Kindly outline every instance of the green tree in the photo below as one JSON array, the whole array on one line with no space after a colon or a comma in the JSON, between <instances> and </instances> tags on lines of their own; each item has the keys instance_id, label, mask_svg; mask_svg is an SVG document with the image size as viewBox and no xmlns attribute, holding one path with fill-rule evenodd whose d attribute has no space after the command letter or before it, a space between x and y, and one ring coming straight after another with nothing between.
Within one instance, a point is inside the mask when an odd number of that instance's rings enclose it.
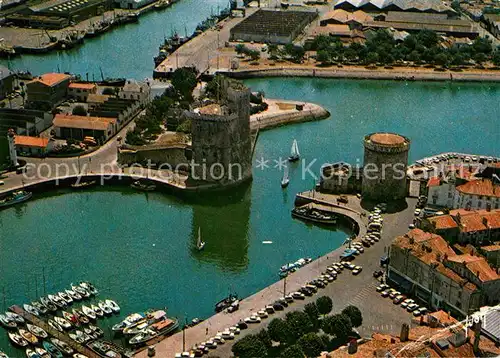
<instances>
[{"instance_id":1,"label":"green tree","mask_svg":"<svg viewBox=\"0 0 500 358\"><path fill-rule=\"evenodd\" d=\"M274 44L268 44L268 49L269 57L271 60L275 60L278 59L278 45Z\"/></svg>"},{"instance_id":2,"label":"green tree","mask_svg":"<svg viewBox=\"0 0 500 358\"><path fill-rule=\"evenodd\" d=\"M191 103L192 99L192 92L197 84L197 70L193 67L183 67L175 70L172 76L171 82L173 87L182 97L184 99Z\"/></svg>"},{"instance_id":3,"label":"green tree","mask_svg":"<svg viewBox=\"0 0 500 358\"><path fill-rule=\"evenodd\" d=\"M319 313L325 315L331 312L333 305L332 299L328 296L320 296L316 301L316 305L318 309Z\"/></svg>"},{"instance_id":4,"label":"green tree","mask_svg":"<svg viewBox=\"0 0 500 358\"><path fill-rule=\"evenodd\" d=\"M323 340L315 333L308 333L303 336L299 339L297 343L301 348L302 352L304 352L307 357L318 357L325 348Z\"/></svg>"},{"instance_id":5,"label":"green tree","mask_svg":"<svg viewBox=\"0 0 500 358\"><path fill-rule=\"evenodd\" d=\"M368 64L373 64L379 61L379 56L377 52L371 52L367 55L365 63L366 62Z\"/></svg>"},{"instance_id":6,"label":"green tree","mask_svg":"<svg viewBox=\"0 0 500 358\"><path fill-rule=\"evenodd\" d=\"M272 341L268 332L266 329L262 329L257 335L257 336L262 343L263 343L267 350L268 349L272 347Z\"/></svg>"},{"instance_id":7,"label":"green tree","mask_svg":"<svg viewBox=\"0 0 500 358\"><path fill-rule=\"evenodd\" d=\"M474 56L474 61L479 64L486 62L487 58L487 56L483 53L476 53Z\"/></svg>"},{"instance_id":8,"label":"green tree","mask_svg":"<svg viewBox=\"0 0 500 358\"><path fill-rule=\"evenodd\" d=\"M274 318L269 324L267 328L268 329L268 333L270 337L273 341L283 343L283 344L288 342L290 336L289 329L285 321L279 318Z\"/></svg>"},{"instance_id":9,"label":"green tree","mask_svg":"<svg viewBox=\"0 0 500 358\"><path fill-rule=\"evenodd\" d=\"M238 358L243 358L267 357L268 353L265 344L255 335L248 335L237 341L232 347L232 351Z\"/></svg>"},{"instance_id":10,"label":"green tree","mask_svg":"<svg viewBox=\"0 0 500 358\"><path fill-rule=\"evenodd\" d=\"M317 306L316 303L312 302L307 304L304 307L304 313L306 313L307 314L315 329L318 328L319 322L319 311Z\"/></svg>"},{"instance_id":11,"label":"green tree","mask_svg":"<svg viewBox=\"0 0 500 358\"><path fill-rule=\"evenodd\" d=\"M302 336L307 333L313 331L313 325L309 318L309 316L303 312L298 311L294 311L286 314L286 324L289 330L291 341L294 342Z\"/></svg>"},{"instance_id":12,"label":"green tree","mask_svg":"<svg viewBox=\"0 0 500 358\"><path fill-rule=\"evenodd\" d=\"M297 63L301 63L305 54L305 50L302 46L298 46L291 43L290 43L286 45L285 45L284 49L286 54L290 57L292 61Z\"/></svg>"},{"instance_id":13,"label":"green tree","mask_svg":"<svg viewBox=\"0 0 500 358\"><path fill-rule=\"evenodd\" d=\"M428 48L430 48L434 47L438 44L439 40L437 33L433 31L429 30L421 30L417 35L417 42Z\"/></svg>"},{"instance_id":14,"label":"green tree","mask_svg":"<svg viewBox=\"0 0 500 358\"><path fill-rule=\"evenodd\" d=\"M72 114L75 115L81 116L85 116L87 115L87 111L83 105L76 105L72 110Z\"/></svg>"},{"instance_id":15,"label":"green tree","mask_svg":"<svg viewBox=\"0 0 500 358\"><path fill-rule=\"evenodd\" d=\"M345 342L351 333L352 331L352 324L348 316L344 314L337 314L335 315L326 317L323 321L322 326L323 331L328 334L333 335L339 339L340 341Z\"/></svg>"},{"instance_id":16,"label":"green tree","mask_svg":"<svg viewBox=\"0 0 500 358\"><path fill-rule=\"evenodd\" d=\"M350 305L342 310L342 314L344 314L349 317L353 327L358 327L362 325L363 320L361 311L356 306Z\"/></svg>"},{"instance_id":17,"label":"green tree","mask_svg":"<svg viewBox=\"0 0 500 358\"><path fill-rule=\"evenodd\" d=\"M242 44L239 44L235 46L235 50L238 55L245 54L248 50L246 46Z\"/></svg>"},{"instance_id":18,"label":"green tree","mask_svg":"<svg viewBox=\"0 0 500 358\"><path fill-rule=\"evenodd\" d=\"M498 50L493 54L492 61L495 66L500 66L500 51Z\"/></svg>"},{"instance_id":19,"label":"green tree","mask_svg":"<svg viewBox=\"0 0 500 358\"><path fill-rule=\"evenodd\" d=\"M249 50L251 51L247 51L249 52L247 53L249 57L250 57L252 61L256 61L260 59L260 52L256 50Z\"/></svg>"},{"instance_id":20,"label":"green tree","mask_svg":"<svg viewBox=\"0 0 500 358\"><path fill-rule=\"evenodd\" d=\"M301 349L299 345L295 344L288 347L281 353L280 358L303 358L305 357L304 353Z\"/></svg>"},{"instance_id":21,"label":"green tree","mask_svg":"<svg viewBox=\"0 0 500 358\"><path fill-rule=\"evenodd\" d=\"M331 63L331 59L329 51L324 49L318 51L316 57L317 61L318 61L325 65Z\"/></svg>"},{"instance_id":22,"label":"green tree","mask_svg":"<svg viewBox=\"0 0 500 358\"><path fill-rule=\"evenodd\" d=\"M443 66L447 65L449 61L449 58L447 54L443 52L442 52L440 53L439 53L435 56L434 61L437 64Z\"/></svg>"},{"instance_id":23,"label":"green tree","mask_svg":"<svg viewBox=\"0 0 500 358\"><path fill-rule=\"evenodd\" d=\"M177 132L187 133L191 133L191 121L188 119L184 121L177 126L176 131Z\"/></svg>"},{"instance_id":24,"label":"green tree","mask_svg":"<svg viewBox=\"0 0 500 358\"><path fill-rule=\"evenodd\" d=\"M474 41L472 45L472 47L475 53L479 53L490 54L493 50L491 41L487 38L483 37L477 37Z\"/></svg>"}]
</instances>

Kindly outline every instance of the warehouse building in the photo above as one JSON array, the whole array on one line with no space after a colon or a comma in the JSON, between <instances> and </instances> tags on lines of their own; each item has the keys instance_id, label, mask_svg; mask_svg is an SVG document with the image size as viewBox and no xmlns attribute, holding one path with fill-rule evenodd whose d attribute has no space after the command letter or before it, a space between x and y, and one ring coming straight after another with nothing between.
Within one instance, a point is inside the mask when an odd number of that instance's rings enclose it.
<instances>
[{"instance_id":1,"label":"warehouse building","mask_svg":"<svg viewBox=\"0 0 500 358\"><path fill-rule=\"evenodd\" d=\"M368 12L405 11L415 13L421 12L426 13L442 13L447 14L450 16L456 16L456 12L439 0L337 0L334 6L334 9L343 9L352 12L358 10L362 10Z\"/></svg>"},{"instance_id":2,"label":"warehouse building","mask_svg":"<svg viewBox=\"0 0 500 358\"><path fill-rule=\"evenodd\" d=\"M117 129L116 124L116 119L112 118L97 117L56 114L53 123L56 137L64 139L69 139L82 140L88 136L93 137L100 144L105 142L109 138L115 134Z\"/></svg>"}]
</instances>

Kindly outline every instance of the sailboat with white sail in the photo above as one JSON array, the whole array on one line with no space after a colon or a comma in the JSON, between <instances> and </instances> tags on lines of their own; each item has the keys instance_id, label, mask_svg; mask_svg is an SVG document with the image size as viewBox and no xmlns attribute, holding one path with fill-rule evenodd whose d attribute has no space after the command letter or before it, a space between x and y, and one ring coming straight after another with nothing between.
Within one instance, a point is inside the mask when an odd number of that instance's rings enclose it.
<instances>
[{"instance_id":1,"label":"sailboat with white sail","mask_svg":"<svg viewBox=\"0 0 500 358\"><path fill-rule=\"evenodd\" d=\"M290 162L294 162L299 160L300 156L297 140L295 139L294 139L291 150L291 154L288 159Z\"/></svg>"},{"instance_id":2,"label":"sailboat with white sail","mask_svg":"<svg viewBox=\"0 0 500 358\"><path fill-rule=\"evenodd\" d=\"M281 181L281 186L282 188L286 188L287 187L289 183L288 166L285 166L284 168L284 172L283 177Z\"/></svg>"},{"instance_id":3,"label":"sailboat with white sail","mask_svg":"<svg viewBox=\"0 0 500 358\"><path fill-rule=\"evenodd\" d=\"M200 251L204 248L205 244L205 243L206 242L202 241L201 236L201 229L200 227L198 231L198 236L197 243L196 245L198 250Z\"/></svg>"}]
</instances>

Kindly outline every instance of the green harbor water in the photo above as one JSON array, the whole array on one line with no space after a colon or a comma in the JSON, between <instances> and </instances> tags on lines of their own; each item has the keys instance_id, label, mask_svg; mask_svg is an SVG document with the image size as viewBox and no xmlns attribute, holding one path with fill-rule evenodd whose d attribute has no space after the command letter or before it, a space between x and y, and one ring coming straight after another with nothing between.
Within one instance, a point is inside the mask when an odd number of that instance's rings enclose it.
<instances>
[{"instance_id":1,"label":"green harbor water","mask_svg":"<svg viewBox=\"0 0 500 358\"><path fill-rule=\"evenodd\" d=\"M296 137L306 168L310 163L312 172L317 173L321 163L343 160L353 163L362 162L362 137L373 131L395 131L411 138L410 160L445 151L457 151L500 156L498 119L500 84L468 84L275 78L245 81L254 90L263 90L267 97L310 101L320 104L331 112L331 119L279 128L261 133L253 161L263 158L270 167L263 170L254 167L254 179L251 184L230 192L185 200L156 193L137 193L126 188L108 187L82 192L62 190L36 196L32 201L0 212L0 289L5 289L5 306L27 302L44 293L41 270L45 270L47 294L58 291L80 280L90 280L101 290L100 298L114 298L122 307L121 318L128 313L147 309L168 307L168 313L180 319L211 316L215 303L232 291L246 297L277 280L277 271L282 264L304 256L316 257L340 246L346 235L342 230L327 230L292 220L290 213L296 192L311 188L315 180L311 175L302 175L301 163L290 169L290 186L284 191L280 188L281 173L274 166L274 160L288 155L292 141ZM210 1L181 0L177 5L162 12L153 12L141 18L138 24L130 24L87 42L82 47L66 52L56 52L42 57L28 56L17 58L9 64L13 68L39 73L57 70L98 75L101 66L106 76L122 76L141 79L152 75L152 60L162 39L174 29L182 33L185 22L188 33L218 5L225 6L225 1ZM0 348L15 357L25 357L22 351L12 349L4 333L0 333ZM199 227L207 244L203 252L193 249ZM120 318L101 320L104 329Z\"/></svg>"}]
</instances>

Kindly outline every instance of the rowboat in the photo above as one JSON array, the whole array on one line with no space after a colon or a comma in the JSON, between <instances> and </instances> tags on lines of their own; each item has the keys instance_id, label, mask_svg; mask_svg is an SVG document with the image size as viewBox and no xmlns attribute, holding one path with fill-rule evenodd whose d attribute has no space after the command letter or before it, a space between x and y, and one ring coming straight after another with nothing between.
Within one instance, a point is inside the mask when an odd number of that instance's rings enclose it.
<instances>
[{"instance_id":1,"label":"rowboat","mask_svg":"<svg viewBox=\"0 0 500 358\"><path fill-rule=\"evenodd\" d=\"M90 308L84 305L81 308L83 313L90 319L95 320L96 318L96 313Z\"/></svg>"},{"instance_id":2,"label":"rowboat","mask_svg":"<svg viewBox=\"0 0 500 358\"><path fill-rule=\"evenodd\" d=\"M105 301L108 306L112 309L114 313L119 313L120 311L120 309L119 305L114 301L109 299Z\"/></svg>"},{"instance_id":3,"label":"rowboat","mask_svg":"<svg viewBox=\"0 0 500 358\"><path fill-rule=\"evenodd\" d=\"M56 330L60 332L62 332L64 331L62 327L58 323L51 319L50 318L47 322L49 326Z\"/></svg>"},{"instance_id":4,"label":"rowboat","mask_svg":"<svg viewBox=\"0 0 500 358\"><path fill-rule=\"evenodd\" d=\"M6 312L5 315L8 319L13 320L18 324L24 324L25 321L23 317L13 312Z\"/></svg>"},{"instance_id":5,"label":"rowboat","mask_svg":"<svg viewBox=\"0 0 500 358\"><path fill-rule=\"evenodd\" d=\"M97 316L102 317L104 316L104 313L102 309L97 306L93 304L92 303L91 308L95 313Z\"/></svg>"},{"instance_id":6,"label":"rowboat","mask_svg":"<svg viewBox=\"0 0 500 358\"><path fill-rule=\"evenodd\" d=\"M59 292L58 295L62 300L66 302L66 304L71 304L73 301L72 297L65 292Z\"/></svg>"},{"instance_id":7,"label":"rowboat","mask_svg":"<svg viewBox=\"0 0 500 358\"><path fill-rule=\"evenodd\" d=\"M68 330L72 328L72 326L70 322L65 319L61 317L55 316L54 319L54 321L60 325L63 329L67 329Z\"/></svg>"},{"instance_id":8,"label":"rowboat","mask_svg":"<svg viewBox=\"0 0 500 358\"><path fill-rule=\"evenodd\" d=\"M35 345L38 343L38 339L35 335L28 331L24 329L19 329L19 334L29 343Z\"/></svg>"},{"instance_id":9,"label":"rowboat","mask_svg":"<svg viewBox=\"0 0 500 358\"><path fill-rule=\"evenodd\" d=\"M17 333L13 332L9 332L8 335L10 340L16 345L20 347L25 347L28 345L28 341L25 340L22 336Z\"/></svg>"},{"instance_id":10,"label":"rowboat","mask_svg":"<svg viewBox=\"0 0 500 358\"><path fill-rule=\"evenodd\" d=\"M40 312L33 306L28 304L24 304L23 306L24 310L33 315L38 316L40 315Z\"/></svg>"},{"instance_id":11,"label":"rowboat","mask_svg":"<svg viewBox=\"0 0 500 358\"><path fill-rule=\"evenodd\" d=\"M58 348L48 341L44 341L43 344L44 349L54 358L63 358L63 354L62 353Z\"/></svg>"},{"instance_id":12,"label":"rowboat","mask_svg":"<svg viewBox=\"0 0 500 358\"><path fill-rule=\"evenodd\" d=\"M39 358L50 358L52 357L50 353L46 350L42 348L38 347L35 348L36 353L41 357Z\"/></svg>"},{"instance_id":13,"label":"rowboat","mask_svg":"<svg viewBox=\"0 0 500 358\"><path fill-rule=\"evenodd\" d=\"M64 342L56 338L52 338L51 341L55 346L65 354L70 355L74 352L72 348Z\"/></svg>"},{"instance_id":14,"label":"rowboat","mask_svg":"<svg viewBox=\"0 0 500 358\"><path fill-rule=\"evenodd\" d=\"M13 329L17 327L17 323L13 320L7 317L6 315L0 314L0 322L4 327L9 329Z\"/></svg>"},{"instance_id":15,"label":"rowboat","mask_svg":"<svg viewBox=\"0 0 500 358\"><path fill-rule=\"evenodd\" d=\"M66 289L65 292L68 296L72 298L73 300L78 301L82 300L83 298L79 293L72 290Z\"/></svg>"},{"instance_id":16,"label":"rowboat","mask_svg":"<svg viewBox=\"0 0 500 358\"><path fill-rule=\"evenodd\" d=\"M90 322L88 317L82 313L82 312L75 309L73 309L72 312L75 317L77 317L78 321L82 324L87 324Z\"/></svg>"},{"instance_id":17,"label":"rowboat","mask_svg":"<svg viewBox=\"0 0 500 358\"><path fill-rule=\"evenodd\" d=\"M46 339L48 336L47 332L43 329L35 325L27 323L27 329L34 335L39 338Z\"/></svg>"},{"instance_id":18,"label":"rowboat","mask_svg":"<svg viewBox=\"0 0 500 358\"><path fill-rule=\"evenodd\" d=\"M113 312L113 311L104 301L100 301L98 304L99 308L107 315L111 315Z\"/></svg>"},{"instance_id":19,"label":"rowboat","mask_svg":"<svg viewBox=\"0 0 500 358\"><path fill-rule=\"evenodd\" d=\"M41 303L37 301L33 301L32 303L31 301L31 305L39 311L39 313L44 314L46 314L48 310L46 306Z\"/></svg>"}]
</instances>

